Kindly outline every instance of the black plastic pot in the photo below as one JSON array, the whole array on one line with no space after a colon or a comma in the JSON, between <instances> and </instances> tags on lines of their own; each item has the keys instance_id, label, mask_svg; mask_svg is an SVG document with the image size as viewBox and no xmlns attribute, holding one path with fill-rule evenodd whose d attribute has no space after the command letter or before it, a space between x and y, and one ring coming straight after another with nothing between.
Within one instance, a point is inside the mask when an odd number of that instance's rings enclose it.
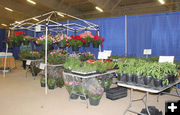
<instances>
[{"instance_id":1,"label":"black plastic pot","mask_svg":"<svg viewBox=\"0 0 180 115\"><path fill-rule=\"evenodd\" d=\"M45 83L41 83L41 87L45 87Z\"/></svg>"},{"instance_id":2,"label":"black plastic pot","mask_svg":"<svg viewBox=\"0 0 180 115\"><path fill-rule=\"evenodd\" d=\"M72 46L72 51L79 51L79 47L77 46Z\"/></svg>"},{"instance_id":3,"label":"black plastic pot","mask_svg":"<svg viewBox=\"0 0 180 115\"><path fill-rule=\"evenodd\" d=\"M58 45L59 48L65 48L66 46L67 45L63 42L59 42Z\"/></svg>"},{"instance_id":4,"label":"black plastic pot","mask_svg":"<svg viewBox=\"0 0 180 115\"><path fill-rule=\"evenodd\" d=\"M138 75L134 76L134 80L135 84L140 84L141 82L142 76L141 75L137 76Z\"/></svg>"},{"instance_id":5,"label":"black plastic pot","mask_svg":"<svg viewBox=\"0 0 180 115\"><path fill-rule=\"evenodd\" d=\"M143 80L144 80L144 85L150 85L152 80L152 77L150 76L145 76Z\"/></svg>"},{"instance_id":6,"label":"black plastic pot","mask_svg":"<svg viewBox=\"0 0 180 115\"><path fill-rule=\"evenodd\" d=\"M29 45L30 42L28 41L23 41L24 46L25 45Z\"/></svg>"},{"instance_id":7,"label":"black plastic pot","mask_svg":"<svg viewBox=\"0 0 180 115\"><path fill-rule=\"evenodd\" d=\"M132 83L134 80L134 76L131 74L127 74L126 76L126 80L128 83Z\"/></svg>"},{"instance_id":8,"label":"black plastic pot","mask_svg":"<svg viewBox=\"0 0 180 115\"><path fill-rule=\"evenodd\" d=\"M73 93L70 95L70 99L75 99L73 100L78 99L79 96Z\"/></svg>"},{"instance_id":9,"label":"black plastic pot","mask_svg":"<svg viewBox=\"0 0 180 115\"><path fill-rule=\"evenodd\" d=\"M162 80L157 80L159 79L155 78L153 80L154 87L162 87L163 85L162 84Z\"/></svg>"},{"instance_id":10,"label":"black plastic pot","mask_svg":"<svg viewBox=\"0 0 180 115\"><path fill-rule=\"evenodd\" d=\"M82 100L85 100L85 97L84 96L80 96L81 101ZM88 99L88 95L86 95L86 99Z\"/></svg>"},{"instance_id":11,"label":"black plastic pot","mask_svg":"<svg viewBox=\"0 0 180 115\"><path fill-rule=\"evenodd\" d=\"M99 48L99 43L95 42L93 42L93 48Z\"/></svg>"},{"instance_id":12,"label":"black plastic pot","mask_svg":"<svg viewBox=\"0 0 180 115\"><path fill-rule=\"evenodd\" d=\"M26 68L26 60L22 60L22 65L25 70Z\"/></svg>"},{"instance_id":13,"label":"black plastic pot","mask_svg":"<svg viewBox=\"0 0 180 115\"><path fill-rule=\"evenodd\" d=\"M102 98L99 98L89 97L89 101L90 105L95 106L99 105L100 99Z\"/></svg>"},{"instance_id":14,"label":"black plastic pot","mask_svg":"<svg viewBox=\"0 0 180 115\"><path fill-rule=\"evenodd\" d=\"M48 88L51 90L55 89L55 85L50 86L52 85L48 85Z\"/></svg>"},{"instance_id":15,"label":"black plastic pot","mask_svg":"<svg viewBox=\"0 0 180 115\"><path fill-rule=\"evenodd\" d=\"M83 43L83 47L90 47L90 42L85 42L87 43Z\"/></svg>"}]
</instances>

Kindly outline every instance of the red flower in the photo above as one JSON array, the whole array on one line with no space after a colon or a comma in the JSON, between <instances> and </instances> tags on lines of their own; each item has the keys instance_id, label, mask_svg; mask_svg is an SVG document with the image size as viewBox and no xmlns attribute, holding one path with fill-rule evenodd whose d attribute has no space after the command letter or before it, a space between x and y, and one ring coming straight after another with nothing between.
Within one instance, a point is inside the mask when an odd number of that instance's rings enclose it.
<instances>
[{"instance_id":1,"label":"red flower","mask_svg":"<svg viewBox=\"0 0 180 115\"><path fill-rule=\"evenodd\" d=\"M101 47L103 47L103 44L101 44Z\"/></svg>"},{"instance_id":2,"label":"red flower","mask_svg":"<svg viewBox=\"0 0 180 115\"><path fill-rule=\"evenodd\" d=\"M102 38L102 42L104 42L104 40L106 39Z\"/></svg>"}]
</instances>

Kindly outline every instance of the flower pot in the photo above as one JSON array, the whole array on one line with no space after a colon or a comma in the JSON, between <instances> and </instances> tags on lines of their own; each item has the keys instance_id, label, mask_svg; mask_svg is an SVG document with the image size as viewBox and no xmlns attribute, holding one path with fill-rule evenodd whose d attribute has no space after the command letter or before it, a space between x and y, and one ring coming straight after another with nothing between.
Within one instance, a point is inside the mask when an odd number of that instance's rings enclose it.
<instances>
[{"instance_id":1,"label":"flower pot","mask_svg":"<svg viewBox=\"0 0 180 115\"><path fill-rule=\"evenodd\" d=\"M85 42L87 43L83 43L83 47L90 47L90 42Z\"/></svg>"},{"instance_id":2,"label":"flower pot","mask_svg":"<svg viewBox=\"0 0 180 115\"><path fill-rule=\"evenodd\" d=\"M45 87L45 83L41 83L41 87Z\"/></svg>"},{"instance_id":3,"label":"flower pot","mask_svg":"<svg viewBox=\"0 0 180 115\"><path fill-rule=\"evenodd\" d=\"M144 85L150 85L152 80L152 77L151 76L148 76L144 77L143 81L144 79Z\"/></svg>"},{"instance_id":4,"label":"flower pot","mask_svg":"<svg viewBox=\"0 0 180 115\"><path fill-rule=\"evenodd\" d=\"M37 73L36 72L32 72L32 76L35 76L33 77L37 76Z\"/></svg>"},{"instance_id":5,"label":"flower pot","mask_svg":"<svg viewBox=\"0 0 180 115\"><path fill-rule=\"evenodd\" d=\"M72 46L72 51L79 51L79 47L77 46Z\"/></svg>"},{"instance_id":6,"label":"flower pot","mask_svg":"<svg viewBox=\"0 0 180 115\"><path fill-rule=\"evenodd\" d=\"M126 76L126 80L128 83L132 83L134 78L135 77L131 74L127 74Z\"/></svg>"},{"instance_id":7,"label":"flower pot","mask_svg":"<svg viewBox=\"0 0 180 115\"><path fill-rule=\"evenodd\" d=\"M93 42L93 48L99 48L99 43L95 42Z\"/></svg>"},{"instance_id":8,"label":"flower pot","mask_svg":"<svg viewBox=\"0 0 180 115\"><path fill-rule=\"evenodd\" d=\"M71 99L75 99L73 100L78 99L79 96L73 93L71 93L70 98Z\"/></svg>"},{"instance_id":9,"label":"flower pot","mask_svg":"<svg viewBox=\"0 0 180 115\"><path fill-rule=\"evenodd\" d=\"M164 78L167 79L168 79L169 83L170 84L175 82L175 76L171 75L169 75Z\"/></svg>"},{"instance_id":10,"label":"flower pot","mask_svg":"<svg viewBox=\"0 0 180 115\"><path fill-rule=\"evenodd\" d=\"M30 42L28 41L23 41L24 46L25 45L29 45Z\"/></svg>"},{"instance_id":11,"label":"flower pot","mask_svg":"<svg viewBox=\"0 0 180 115\"><path fill-rule=\"evenodd\" d=\"M26 60L22 60L22 65L25 70L26 68Z\"/></svg>"},{"instance_id":12,"label":"flower pot","mask_svg":"<svg viewBox=\"0 0 180 115\"><path fill-rule=\"evenodd\" d=\"M162 80L160 80L156 78L154 78L153 81L154 87L162 87L163 85L162 84Z\"/></svg>"},{"instance_id":13,"label":"flower pot","mask_svg":"<svg viewBox=\"0 0 180 115\"><path fill-rule=\"evenodd\" d=\"M58 45L59 48L65 48L66 46L67 45L63 42L59 42Z\"/></svg>"},{"instance_id":14,"label":"flower pot","mask_svg":"<svg viewBox=\"0 0 180 115\"><path fill-rule=\"evenodd\" d=\"M95 106L99 105L100 99L102 98L99 98L89 97L89 101L90 105Z\"/></svg>"},{"instance_id":15,"label":"flower pot","mask_svg":"<svg viewBox=\"0 0 180 115\"><path fill-rule=\"evenodd\" d=\"M85 97L84 96L80 96L81 101L82 100L85 100ZM88 95L86 95L86 99L88 99Z\"/></svg>"},{"instance_id":16,"label":"flower pot","mask_svg":"<svg viewBox=\"0 0 180 115\"><path fill-rule=\"evenodd\" d=\"M51 90L55 89L55 85L48 85L48 88Z\"/></svg>"},{"instance_id":17,"label":"flower pot","mask_svg":"<svg viewBox=\"0 0 180 115\"><path fill-rule=\"evenodd\" d=\"M134 80L135 84L140 84L141 82L142 76L140 75L138 76L134 76Z\"/></svg>"}]
</instances>

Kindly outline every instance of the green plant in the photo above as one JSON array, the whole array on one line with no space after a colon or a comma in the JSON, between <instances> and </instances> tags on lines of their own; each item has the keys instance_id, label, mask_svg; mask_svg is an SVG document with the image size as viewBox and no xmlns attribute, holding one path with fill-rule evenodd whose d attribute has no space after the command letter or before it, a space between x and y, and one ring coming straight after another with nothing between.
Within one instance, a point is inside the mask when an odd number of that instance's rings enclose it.
<instances>
[{"instance_id":1,"label":"green plant","mask_svg":"<svg viewBox=\"0 0 180 115\"><path fill-rule=\"evenodd\" d=\"M51 51L47 58L48 59L48 63L51 64L64 64L66 60L66 57L67 51L61 50L54 50L52 51Z\"/></svg>"},{"instance_id":2,"label":"green plant","mask_svg":"<svg viewBox=\"0 0 180 115\"><path fill-rule=\"evenodd\" d=\"M57 81L53 78L48 78L48 85L50 86L54 86L56 82Z\"/></svg>"},{"instance_id":3,"label":"green plant","mask_svg":"<svg viewBox=\"0 0 180 115\"><path fill-rule=\"evenodd\" d=\"M90 31L87 31L85 32L81 34L80 33L80 37L86 41L88 43L92 42L92 41L94 37L91 33Z\"/></svg>"},{"instance_id":4,"label":"green plant","mask_svg":"<svg viewBox=\"0 0 180 115\"><path fill-rule=\"evenodd\" d=\"M81 61L79 59L72 57L68 58L67 58L64 64L64 68L67 69L74 70L79 67L80 67Z\"/></svg>"},{"instance_id":5,"label":"green plant","mask_svg":"<svg viewBox=\"0 0 180 115\"><path fill-rule=\"evenodd\" d=\"M53 43L57 43L62 42L65 44L67 44L71 38L67 36L68 35L61 33L63 34L58 34L54 37L53 42Z\"/></svg>"},{"instance_id":6,"label":"green plant","mask_svg":"<svg viewBox=\"0 0 180 115\"><path fill-rule=\"evenodd\" d=\"M177 62L176 65L176 67L179 71L180 69L180 62Z\"/></svg>"},{"instance_id":7,"label":"green plant","mask_svg":"<svg viewBox=\"0 0 180 115\"><path fill-rule=\"evenodd\" d=\"M29 50L26 50L22 51L19 55L19 56L21 60L26 59L28 59L26 58L30 56L30 51Z\"/></svg>"},{"instance_id":8,"label":"green plant","mask_svg":"<svg viewBox=\"0 0 180 115\"><path fill-rule=\"evenodd\" d=\"M40 83L45 83L45 78L43 77L40 78Z\"/></svg>"},{"instance_id":9,"label":"green plant","mask_svg":"<svg viewBox=\"0 0 180 115\"><path fill-rule=\"evenodd\" d=\"M41 45L45 45L46 35L42 35L42 36L36 39L36 44ZM53 37L54 36L48 35L47 38L47 44L49 45L53 43L53 39L52 41Z\"/></svg>"},{"instance_id":10,"label":"green plant","mask_svg":"<svg viewBox=\"0 0 180 115\"><path fill-rule=\"evenodd\" d=\"M89 90L89 97L96 98L98 99L102 97L104 90L103 88L98 87L96 88L97 87L94 88Z\"/></svg>"},{"instance_id":11,"label":"green plant","mask_svg":"<svg viewBox=\"0 0 180 115\"><path fill-rule=\"evenodd\" d=\"M62 88L64 85L64 79L61 77L60 77L56 79L56 86Z\"/></svg>"},{"instance_id":12,"label":"green plant","mask_svg":"<svg viewBox=\"0 0 180 115\"><path fill-rule=\"evenodd\" d=\"M95 55L90 52L83 52L85 53L81 53L79 58L80 58L81 61L85 61L89 59L93 59L94 60L95 59Z\"/></svg>"}]
</instances>

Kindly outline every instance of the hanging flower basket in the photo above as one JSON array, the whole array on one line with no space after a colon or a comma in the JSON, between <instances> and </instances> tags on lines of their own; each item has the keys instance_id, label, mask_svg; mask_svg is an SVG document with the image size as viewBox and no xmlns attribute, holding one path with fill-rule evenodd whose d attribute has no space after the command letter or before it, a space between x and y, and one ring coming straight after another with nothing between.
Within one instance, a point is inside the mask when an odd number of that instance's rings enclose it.
<instances>
[{"instance_id":1,"label":"hanging flower basket","mask_svg":"<svg viewBox=\"0 0 180 115\"><path fill-rule=\"evenodd\" d=\"M66 48L66 44L63 42L59 42L58 45L59 48Z\"/></svg>"},{"instance_id":2,"label":"hanging flower basket","mask_svg":"<svg viewBox=\"0 0 180 115\"><path fill-rule=\"evenodd\" d=\"M99 48L99 43L95 42L93 42L93 48Z\"/></svg>"},{"instance_id":3,"label":"hanging flower basket","mask_svg":"<svg viewBox=\"0 0 180 115\"><path fill-rule=\"evenodd\" d=\"M72 51L79 51L79 47L77 46L72 46Z\"/></svg>"},{"instance_id":4,"label":"hanging flower basket","mask_svg":"<svg viewBox=\"0 0 180 115\"><path fill-rule=\"evenodd\" d=\"M90 42L85 42L87 43L83 43L83 47L90 47Z\"/></svg>"}]
</instances>

